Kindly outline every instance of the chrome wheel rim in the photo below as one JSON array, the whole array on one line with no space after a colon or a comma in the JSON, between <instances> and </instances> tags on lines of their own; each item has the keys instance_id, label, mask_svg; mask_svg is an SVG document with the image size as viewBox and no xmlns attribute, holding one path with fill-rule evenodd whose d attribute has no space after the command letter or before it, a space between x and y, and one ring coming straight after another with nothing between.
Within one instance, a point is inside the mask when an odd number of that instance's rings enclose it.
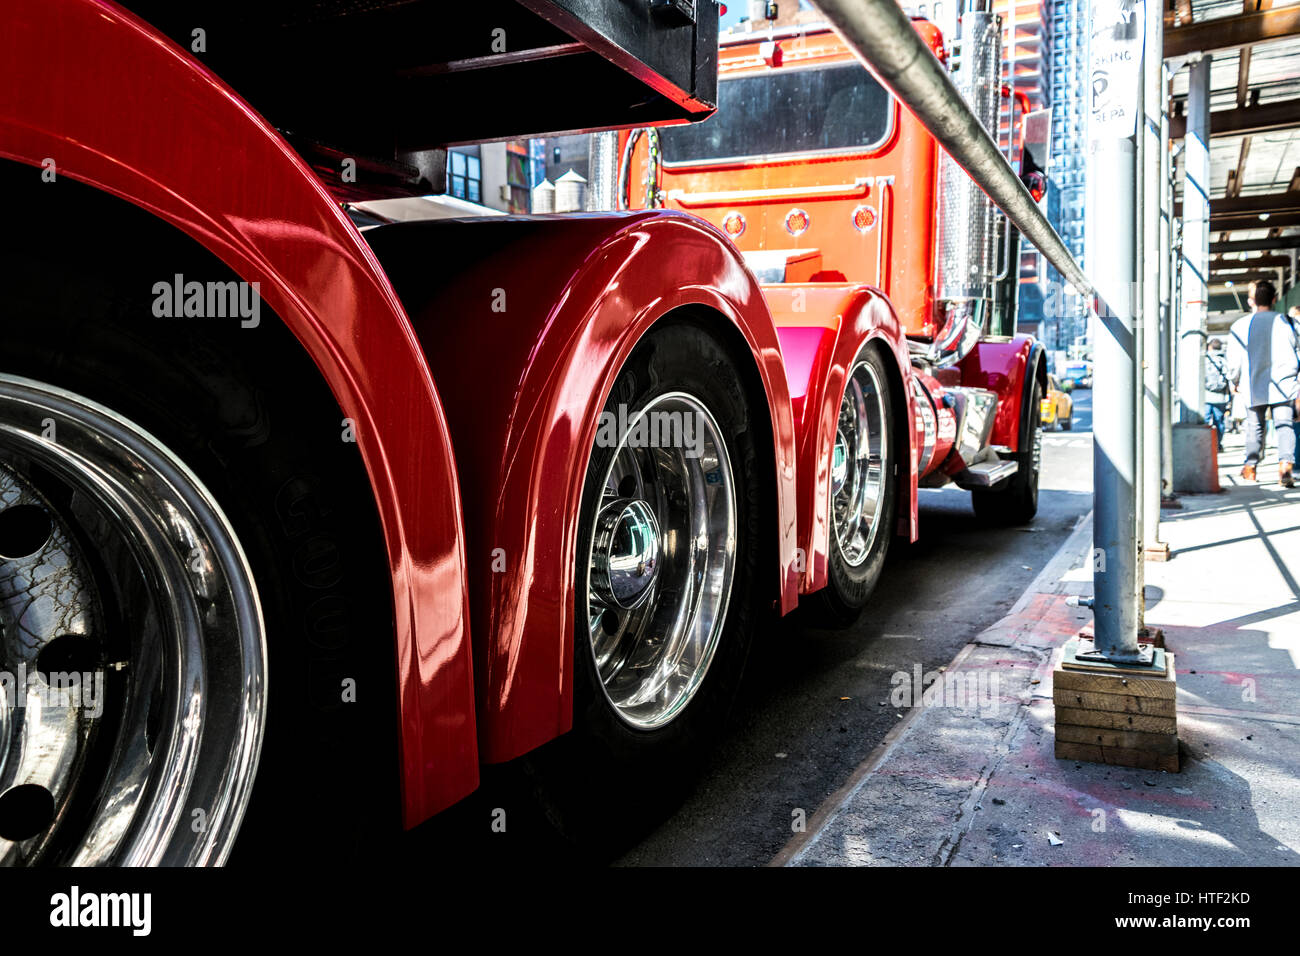
<instances>
[{"instance_id":1,"label":"chrome wheel rim","mask_svg":"<svg viewBox=\"0 0 1300 956\"><path fill-rule=\"evenodd\" d=\"M108 409L59 388L0 374L0 673L6 674L6 717L0 725L0 864L210 865L225 862L251 794L265 722L266 644L261 611L250 568L229 521L197 477L152 435ZM14 509L23 509L28 534L15 533ZM84 675L76 692L67 693L73 672Z\"/></svg>"},{"instance_id":2,"label":"chrome wheel rim","mask_svg":"<svg viewBox=\"0 0 1300 956\"><path fill-rule=\"evenodd\" d=\"M841 558L850 566L859 566L866 560L878 532L884 503L884 486L888 457L888 441L885 427L881 384L873 365L860 361L851 370L841 402L831 463L831 492L835 542Z\"/></svg>"},{"instance_id":3,"label":"chrome wheel rim","mask_svg":"<svg viewBox=\"0 0 1300 956\"><path fill-rule=\"evenodd\" d=\"M1031 418L1032 437L1031 460L1031 466L1034 474L1039 474L1041 469L1043 433L1041 418Z\"/></svg>"},{"instance_id":4,"label":"chrome wheel rim","mask_svg":"<svg viewBox=\"0 0 1300 956\"><path fill-rule=\"evenodd\" d=\"M737 517L733 474L723 434L705 404L685 392L662 394L626 416L627 428L612 440L598 438L597 446L616 447L593 519L587 563L587 616L589 644L603 693L621 719L633 727L647 730L664 726L681 713L699 689L716 654L734 579Z\"/></svg>"}]
</instances>

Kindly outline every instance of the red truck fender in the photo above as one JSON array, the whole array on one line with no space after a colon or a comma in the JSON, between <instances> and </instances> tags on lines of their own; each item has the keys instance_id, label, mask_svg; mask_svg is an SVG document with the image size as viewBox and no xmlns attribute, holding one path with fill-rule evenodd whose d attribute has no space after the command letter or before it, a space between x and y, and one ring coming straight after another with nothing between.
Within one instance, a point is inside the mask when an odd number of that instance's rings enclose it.
<instances>
[{"instance_id":1,"label":"red truck fender","mask_svg":"<svg viewBox=\"0 0 1300 956\"><path fill-rule=\"evenodd\" d=\"M308 351L355 430L383 527L390 569L395 617L404 822L411 826L475 789L478 775L460 498L446 421L433 381L405 314L367 245L300 158L247 104L170 40L113 4L81 0L42 0L8 5L0 41L0 155L89 184L143 208L201 243L247 281L260 283L260 295Z\"/></svg>"},{"instance_id":2,"label":"red truck fender","mask_svg":"<svg viewBox=\"0 0 1300 956\"><path fill-rule=\"evenodd\" d=\"M510 760L569 730L573 722L574 574L582 487L602 411L622 364L643 334L662 318L685 310L717 329L753 372L754 404L769 415L775 497L771 529L779 566L771 569L770 593L783 613L797 603L794 432L778 337L762 294L734 247L713 228L693 217L663 211L572 216L503 217L401 224L377 228L366 234L409 311L447 408L464 498L479 707L479 746L485 762Z\"/></svg>"},{"instance_id":3,"label":"red truck fender","mask_svg":"<svg viewBox=\"0 0 1300 956\"><path fill-rule=\"evenodd\" d=\"M1013 452L1020 452L1020 436L1027 431L1026 416L1039 414L1031 397L1036 374L1046 383L1047 371L1044 345L1028 334L1008 338L990 338L981 340L959 365L962 385L990 390L998 394L998 407L990 442L993 446Z\"/></svg>"},{"instance_id":4,"label":"red truck fender","mask_svg":"<svg viewBox=\"0 0 1300 956\"><path fill-rule=\"evenodd\" d=\"M906 450L905 458L895 460L900 467L898 532L916 540L918 461L914 439L915 397L911 383L912 371L902 327L888 299L873 287L855 284L789 284L766 286L764 290L780 333L795 414L798 449L800 546L805 557L800 593L810 593L826 586L831 529L829 468L840 404L850 366L866 344L875 341L887 357L887 367L897 373L891 384L895 420L891 432L897 446Z\"/></svg>"}]
</instances>

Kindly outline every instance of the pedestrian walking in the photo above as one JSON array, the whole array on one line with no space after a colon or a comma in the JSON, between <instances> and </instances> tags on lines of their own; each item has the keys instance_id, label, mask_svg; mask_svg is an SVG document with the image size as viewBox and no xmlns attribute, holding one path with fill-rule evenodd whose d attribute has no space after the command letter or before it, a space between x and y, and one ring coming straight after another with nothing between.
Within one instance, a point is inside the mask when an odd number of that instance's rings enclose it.
<instances>
[{"instance_id":1,"label":"pedestrian walking","mask_svg":"<svg viewBox=\"0 0 1300 956\"><path fill-rule=\"evenodd\" d=\"M1300 303L1290 307L1286 314L1295 337L1300 341ZM1300 457L1300 395L1298 393L1295 406L1296 414L1293 429L1297 445L1297 456ZM1297 390L1300 394L1300 385Z\"/></svg>"},{"instance_id":2,"label":"pedestrian walking","mask_svg":"<svg viewBox=\"0 0 1300 956\"><path fill-rule=\"evenodd\" d=\"M1222 340L1217 338L1211 338L1208 343L1205 372L1205 387L1207 406L1207 415L1217 434L1217 447L1220 452L1224 451L1223 440L1225 432L1225 416L1232 398Z\"/></svg>"},{"instance_id":3,"label":"pedestrian walking","mask_svg":"<svg viewBox=\"0 0 1300 956\"><path fill-rule=\"evenodd\" d=\"M1255 481L1258 465L1263 458L1267 420L1272 419L1276 431L1279 459L1279 480L1283 487L1293 488L1296 445L1295 421L1297 396L1300 391L1300 336L1292 319L1273 310L1277 292L1270 280L1261 280L1251 285L1249 303L1253 311L1234 322L1230 331L1228 347L1228 378L1246 397L1248 408L1246 436L1246 460L1241 475L1246 481Z\"/></svg>"}]
</instances>

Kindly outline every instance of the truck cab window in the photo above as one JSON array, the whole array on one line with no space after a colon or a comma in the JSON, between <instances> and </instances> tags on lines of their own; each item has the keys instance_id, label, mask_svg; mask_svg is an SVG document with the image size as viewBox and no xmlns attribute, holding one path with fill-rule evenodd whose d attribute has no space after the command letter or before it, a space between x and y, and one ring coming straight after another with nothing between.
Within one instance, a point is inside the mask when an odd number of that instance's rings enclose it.
<instances>
[{"instance_id":1,"label":"truck cab window","mask_svg":"<svg viewBox=\"0 0 1300 956\"><path fill-rule=\"evenodd\" d=\"M855 62L829 67L793 70L785 69L720 81L717 113L702 123L661 129L665 159L668 165L818 152L867 150L886 141L892 126L892 104L890 95L868 71Z\"/></svg>"}]
</instances>

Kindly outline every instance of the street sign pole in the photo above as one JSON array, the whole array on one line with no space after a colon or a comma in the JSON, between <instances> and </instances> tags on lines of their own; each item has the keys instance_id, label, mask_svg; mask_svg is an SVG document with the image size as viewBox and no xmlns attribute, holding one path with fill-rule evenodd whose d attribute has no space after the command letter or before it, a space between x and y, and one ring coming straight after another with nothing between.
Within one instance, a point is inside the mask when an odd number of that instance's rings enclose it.
<instances>
[{"instance_id":1,"label":"street sign pole","mask_svg":"<svg viewBox=\"0 0 1300 956\"><path fill-rule=\"evenodd\" d=\"M1137 500L1137 421L1138 331L1135 314L1142 301L1137 256L1139 234L1137 146L1140 108L1133 91L1140 90L1145 4L1139 0L1093 0L1090 75L1093 96L1089 130L1089 159L1086 229L1092 276L1098 295L1094 372L1094 586L1095 642L1087 655L1112 662L1145 663L1151 660L1150 649L1138 645Z\"/></svg>"}]
</instances>

